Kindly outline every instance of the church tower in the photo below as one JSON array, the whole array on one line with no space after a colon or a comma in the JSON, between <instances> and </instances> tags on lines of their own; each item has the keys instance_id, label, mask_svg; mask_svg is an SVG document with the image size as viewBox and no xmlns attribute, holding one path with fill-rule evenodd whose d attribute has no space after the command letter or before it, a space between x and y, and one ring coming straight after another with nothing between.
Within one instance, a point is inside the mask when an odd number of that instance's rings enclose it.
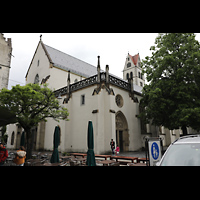
<instances>
[{"instance_id":1,"label":"church tower","mask_svg":"<svg viewBox=\"0 0 200 200\"><path fill-rule=\"evenodd\" d=\"M133 56L132 56L128 53L127 57L126 58L125 64L123 72L123 79L127 81L128 81L129 78L133 78L133 83L136 85L143 87L145 82L144 77L143 73L142 75L142 70L140 66L141 66L140 62L140 58L139 53Z\"/></svg>"},{"instance_id":2,"label":"church tower","mask_svg":"<svg viewBox=\"0 0 200 200\"><path fill-rule=\"evenodd\" d=\"M3 88L8 88L9 75L10 67L11 60L12 46L11 38L7 38L7 41L6 39L2 33L0 33L0 91Z\"/></svg>"}]
</instances>

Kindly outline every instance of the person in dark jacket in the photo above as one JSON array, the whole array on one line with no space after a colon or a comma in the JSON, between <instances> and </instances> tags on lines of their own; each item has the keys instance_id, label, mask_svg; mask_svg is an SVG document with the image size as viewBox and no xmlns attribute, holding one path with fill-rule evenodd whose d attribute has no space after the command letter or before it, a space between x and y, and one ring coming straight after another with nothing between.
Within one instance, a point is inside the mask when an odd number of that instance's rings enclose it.
<instances>
[{"instance_id":1,"label":"person in dark jacket","mask_svg":"<svg viewBox=\"0 0 200 200\"><path fill-rule=\"evenodd\" d=\"M115 152L114 153L115 147L115 142L113 140L112 138L110 144L113 155Z\"/></svg>"},{"instance_id":2,"label":"person in dark jacket","mask_svg":"<svg viewBox=\"0 0 200 200\"><path fill-rule=\"evenodd\" d=\"M0 166L4 166L3 165L8 156L8 152L6 148L5 148L3 143L0 142Z\"/></svg>"}]
</instances>

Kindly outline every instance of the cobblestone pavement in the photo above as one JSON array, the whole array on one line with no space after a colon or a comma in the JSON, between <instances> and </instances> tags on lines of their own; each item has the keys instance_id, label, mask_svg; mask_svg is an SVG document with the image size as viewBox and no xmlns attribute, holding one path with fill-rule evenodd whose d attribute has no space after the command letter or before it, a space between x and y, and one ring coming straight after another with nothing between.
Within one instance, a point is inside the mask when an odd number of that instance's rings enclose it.
<instances>
[{"instance_id":1,"label":"cobblestone pavement","mask_svg":"<svg viewBox=\"0 0 200 200\"><path fill-rule=\"evenodd\" d=\"M144 158L145 156L145 151L138 151L136 152L121 152L118 154L117 155L121 156L136 157ZM16 164L12 162L11 158L12 160L15 156L16 150L9 150L8 148L9 157L5 163L4 166L16 166ZM39 153L41 154L39 155L44 155L45 153L48 157L48 159L50 159L52 154L52 152L50 151L43 151ZM38 155L38 152L40 151L33 151L32 154L32 155L36 154L34 155ZM114 155L111 153L111 152L107 154L109 155ZM63 153L59 153L59 156L63 155L61 154Z\"/></svg>"},{"instance_id":2,"label":"cobblestone pavement","mask_svg":"<svg viewBox=\"0 0 200 200\"><path fill-rule=\"evenodd\" d=\"M121 156L134 157L145 158L145 151L134 151L132 152L121 152L118 154L117 155L117 156ZM113 155L111 152L109 155ZM116 155L115 153L114 155Z\"/></svg>"}]
</instances>

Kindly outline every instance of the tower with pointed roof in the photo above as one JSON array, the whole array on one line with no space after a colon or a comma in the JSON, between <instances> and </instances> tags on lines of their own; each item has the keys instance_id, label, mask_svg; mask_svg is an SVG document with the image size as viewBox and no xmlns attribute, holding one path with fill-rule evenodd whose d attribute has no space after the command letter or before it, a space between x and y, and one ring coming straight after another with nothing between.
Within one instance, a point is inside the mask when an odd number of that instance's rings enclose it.
<instances>
[{"instance_id":1,"label":"tower with pointed roof","mask_svg":"<svg viewBox=\"0 0 200 200\"><path fill-rule=\"evenodd\" d=\"M132 56L128 53L127 57L126 58L125 64L123 72L123 79L127 81L128 81L129 78L133 78L133 82L135 86L136 85L143 87L145 82L144 77L142 73L141 65L140 62L140 58L139 53L133 56Z\"/></svg>"}]
</instances>

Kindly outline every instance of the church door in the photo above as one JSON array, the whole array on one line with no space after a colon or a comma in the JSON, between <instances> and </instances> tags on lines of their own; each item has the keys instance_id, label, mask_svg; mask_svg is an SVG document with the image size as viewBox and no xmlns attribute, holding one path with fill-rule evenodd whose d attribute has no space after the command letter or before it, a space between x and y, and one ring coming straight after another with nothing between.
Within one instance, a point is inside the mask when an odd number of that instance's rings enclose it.
<instances>
[{"instance_id":1,"label":"church door","mask_svg":"<svg viewBox=\"0 0 200 200\"><path fill-rule=\"evenodd\" d=\"M118 145L120 149L120 152L127 151L129 151L129 139L128 126L127 121L123 113L121 112L117 112L116 117L116 146Z\"/></svg>"}]
</instances>

